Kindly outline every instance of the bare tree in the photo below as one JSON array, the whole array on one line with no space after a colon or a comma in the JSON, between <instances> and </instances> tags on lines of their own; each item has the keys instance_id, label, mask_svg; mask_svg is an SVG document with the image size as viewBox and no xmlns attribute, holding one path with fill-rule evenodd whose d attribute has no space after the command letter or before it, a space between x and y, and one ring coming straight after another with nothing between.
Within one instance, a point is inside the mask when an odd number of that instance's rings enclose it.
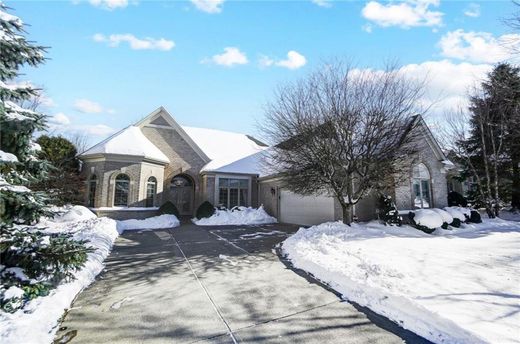
<instances>
[{"instance_id":1,"label":"bare tree","mask_svg":"<svg viewBox=\"0 0 520 344\"><path fill-rule=\"evenodd\" d=\"M86 151L89 146L89 138L87 134L85 133L78 132L74 132L70 134L69 134L67 138L71 141L76 148L78 153L79 154L80 154Z\"/></svg>"},{"instance_id":2,"label":"bare tree","mask_svg":"<svg viewBox=\"0 0 520 344\"><path fill-rule=\"evenodd\" d=\"M407 79L397 68L389 67L383 71L360 70L344 64L336 63L326 64L312 74L298 82L279 89L275 95L275 99L267 106L265 120L261 128L271 143L279 143L272 148L266 163L284 178L285 187L294 192L305 195L326 193L336 198L343 210L343 223L352 222L352 207L373 191L387 188L399 182L404 170L409 168L410 157L415 156L416 150L414 143L416 135L414 115L418 101L423 95L424 83Z\"/></svg>"}]
</instances>

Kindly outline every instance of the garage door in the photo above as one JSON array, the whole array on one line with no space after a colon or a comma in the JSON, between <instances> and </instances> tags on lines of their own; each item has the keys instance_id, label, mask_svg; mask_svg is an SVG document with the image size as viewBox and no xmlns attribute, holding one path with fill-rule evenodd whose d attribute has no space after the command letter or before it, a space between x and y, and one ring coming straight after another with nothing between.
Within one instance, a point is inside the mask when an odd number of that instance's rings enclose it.
<instances>
[{"instance_id":1,"label":"garage door","mask_svg":"<svg viewBox=\"0 0 520 344\"><path fill-rule=\"evenodd\" d=\"M322 196L302 196L286 190L281 190L280 195L280 203L279 221L285 223L291 223L303 225L312 225L334 220L334 200L332 197Z\"/></svg>"}]
</instances>

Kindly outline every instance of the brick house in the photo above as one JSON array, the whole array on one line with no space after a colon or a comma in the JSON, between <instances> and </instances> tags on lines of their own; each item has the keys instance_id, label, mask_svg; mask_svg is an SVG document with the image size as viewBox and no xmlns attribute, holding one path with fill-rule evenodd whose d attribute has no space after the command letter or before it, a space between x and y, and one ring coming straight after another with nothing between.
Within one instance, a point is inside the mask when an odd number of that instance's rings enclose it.
<instances>
[{"instance_id":1,"label":"brick house","mask_svg":"<svg viewBox=\"0 0 520 344\"><path fill-rule=\"evenodd\" d=\"M99 215L104 215L119 219L140 218L156 215L158 207L168 200L176 205L181 215L192 216L199 205L204 201L230 208L238 205L258 207L261 203L271 215L278 217L278 221L308 225L341 218L341 209L334 199L325 195L317 196L303 196L294 194L283 188L283 181L279 176L271 174L262 167L261 158L268 147L254 138L247 135L209 129L180 126L164 108L160 107L140 121L122 130L79 155L83 163L82 172L88 183L85 203ZM443 207L447 205L447 192L446 171L451 165L421 117L416 116L421 133L419 162L410 167L409 178L392 191L399 209L407 209L427 207ZM376 216L376 196L361 200L353 211L360 220L369 220Z\"/></svg>"}]
</instances>

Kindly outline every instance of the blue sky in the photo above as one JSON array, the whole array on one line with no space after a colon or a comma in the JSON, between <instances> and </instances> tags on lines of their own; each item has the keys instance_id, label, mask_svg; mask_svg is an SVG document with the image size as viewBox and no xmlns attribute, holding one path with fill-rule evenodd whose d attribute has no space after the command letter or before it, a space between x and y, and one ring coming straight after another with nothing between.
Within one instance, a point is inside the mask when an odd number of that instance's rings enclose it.
<instances>
[{"instance_id":1,"label":"blue sky","mask_svg":"<svg viewBox=\"0 0 520 344\"><path fill-rule=\"evenodd\" d=\"M302 77L331 57L345 58L356 63L359 68L381 68L387 59L396 59L410 75L427 75L432 78L426 102L436 102L430 113L434 120L444 111L463 103L466 89L484 76L494 63L512 57L503 44L519 37L511 32L500 20L515 12L515 6L510 1L445 1L433 0L379 1L217 1L199 0L180 2L109 0L84 1L6 1L12 12L30 25L27 29L31 40L50 47L46 64L36 69L26 68L22 79L44 87L46 100L43 109L50 117L52 130L68 134L75 132L87 133L93 143L148 114L160 105L165 106L181 124L256 134L255 122L262 119L264 105L271 97L276 86Z\"/></svg>"}]
</instances>

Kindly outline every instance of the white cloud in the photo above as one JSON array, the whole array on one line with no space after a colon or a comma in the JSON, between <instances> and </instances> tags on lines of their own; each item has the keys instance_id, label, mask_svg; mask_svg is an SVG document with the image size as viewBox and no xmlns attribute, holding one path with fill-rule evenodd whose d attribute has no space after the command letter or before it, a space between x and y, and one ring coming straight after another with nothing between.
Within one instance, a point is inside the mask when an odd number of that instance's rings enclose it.
<instances>
[{"instance_id":1,"label":"white cloud","mask_svg":"<svg viewBox=\"0 0 520 344\"><path fill-rule=\"evenodd\" d=\"M115 113L115 110L111 109L107 109L102 106L98 103L87 99L77 99L74 104L74 108L79 111L83 113L101 113L105 112L110 113Z\"/></svg>"},{"instance_id":2,"label":"white cloud","mask_svg":"<svg viewBox=\"0 0 520 344\"><path fill-rule=\"evenodd\" d=\"M313 3L321 7L329 8L332 7L332 0L312 0L312 4Z\"/></svg>"},{"instance_id":3,"label":"white cloud","mask_svg":"<svg viewBox=\"0 0 520 344\"><path fill-rule=\"evenodd\" d=\"M71 126L69 130L70 131L86 133L86 134L96 136L106 136L113 133L115 130L112 128L106 125L102 124L97 124L93 125L79 125Z\"/></svg>"},{"instance_id":4,"label":"white cloud","mask_svg":"<svg viewBox=\"0 0 520 344\"><path fill-rule=\"evenodd\" d=\"M224 0L190 0L197 9L207 13L216 14L214 13L219 13L222 11L222 7L224 2Z\"/></svg>"},{"instance_id":5,"label":"white cloud","mask_svg":"<svg viewBox=\"0 0 520 344\"><path fill-rule=\"evenodd\" d=\"M111 47L118 47L121 42L125 42L129 44L130 48L134 50L153 50L168 51L172 49L175 45L174 41L162 38L156 39L148 37L142 39L138 38L131 34L112 34L108 36L98 33L93 36L93 40L96 42L102 42L107 43Z\"/></svg>"},{"instance_id":6,"label":"white cloud","mask_svg":"<svg viewBox=\"0 0 520 344\"><path fill-rule=\"evenodd\" d=\"M373 29L372 25L368 23L362 26L362 30L368 33L372 33Z\"/></svg>"},{"instance_id":7,"label":"white cloud","mask_svg":"<svg viewBox=\"0 0 520 344\"><path fill-rule=\"evenodd\" d=\"M89 0L89 3L94 6L97 7L109 10L113 10L119 8L124 8L128 6L128 0Z\"/></svg>"},{"instance_id":8,"label":"white cloud","mask_svg":"<svg viewBox=\"0 0 520 344\"><path fill-rule=\"evenodd\" d=\"M382 4L377 1L369 1L362 10L363 17L383 27L397 26L403 28L407 28L419 26L438 26L442 25L442 12L430 10L430 6L435 7L439 6L439 0L407 0L398 2L391 2L387 4Z\"/></svg>"},{"instance_id":9,"label":"white cloud","mask_svg":"<svg viewBox=\"0 0 520 344\"><path fill-rule=\"evenodd\" d=\"M477 62L494 63L508 59L512 57L512 50L520 48L520 34L509 34L503 35L497 38L490 33L484 32L466 32L462 29L458 29L447 33L442 37L438 44L441 49L441 54L446 57Z\"/></svg>"},{"instance_id":10,"label":"white cloud","mask_svg":"<svg viewBox=\"0 0 520 344\"><path fill-rule=\"evenodd\" d=\"M280 67L284 67L290 69L297 69L303 67L306 63L307 62L305 57L299 53L295 51L292 50L287 53L287 59L275 62L275 65Z\"/></svg>"},{"instance_id":11,"label":"white cloud","mask_svg":"<svg viewBox=\"0 0 520 344\"><path fill-rule=\"evenodd\" d=\"M431 107L430 111L433 116L440 116L446 112L455 110L459 107L467 107L468 104L467 95L473 87L478 86L481 81L485 79L487 73L493 69L492 65L488 64L473 64L465 62L459 63L454 63L448 60L443 60L439 61L428 61L418 64L410 64L404 66L399 70L412 79L422 81L426 80L427 83L424 97L420 102L426 107Z\"/></svg>"},{"instance_id":12,"label":"white cloud","mask_svg":"<svg viewBox=\"0 0 520 344\"><path fill-rule=\"evenodd\" d=\"M282 67L290 69L297 69L303 67L307 62L305 57L299 53L292 50L287 53L287 58L282 60L276 60L268 56L263 55L259 58L258 63L260 67L264 68L274 66Z\"/></svg>"},{"instance_id":13,"label":"white cloud","mask_svg":"<svg viewBox=\"0 0 520 344\"><path fill-rule=\"evenodd\" d=\"M49 123L52 125L62 126L69 125L71 122L68 116L67 116L63 113L59 112L61 113L57 113L49 118Z\"/></svg>"},{"instance_id":14,"label":"white cloud","mask_svg":"<svg viewBox=\"0 0 520 344\"><path fill-rule=\"evenodd\" d=\"M466 8L464 11L464 15L471 17L479 17L481 13L480 9L480 5L476 3L470 3Z\"/></svg>"},{"instance_id":15,"label":"white cloud","mask_svg":"<svg viewBox=\"0 0 520 344\"><path fill-rule=\"evenodd\" d=\"M241 52L238 47L225 47L223 53L212 56L210 59L204 59L201 63L212 63L229 67L236 65L243 65L249 62L245 53Z\"/></svg>"}]
</instances>

